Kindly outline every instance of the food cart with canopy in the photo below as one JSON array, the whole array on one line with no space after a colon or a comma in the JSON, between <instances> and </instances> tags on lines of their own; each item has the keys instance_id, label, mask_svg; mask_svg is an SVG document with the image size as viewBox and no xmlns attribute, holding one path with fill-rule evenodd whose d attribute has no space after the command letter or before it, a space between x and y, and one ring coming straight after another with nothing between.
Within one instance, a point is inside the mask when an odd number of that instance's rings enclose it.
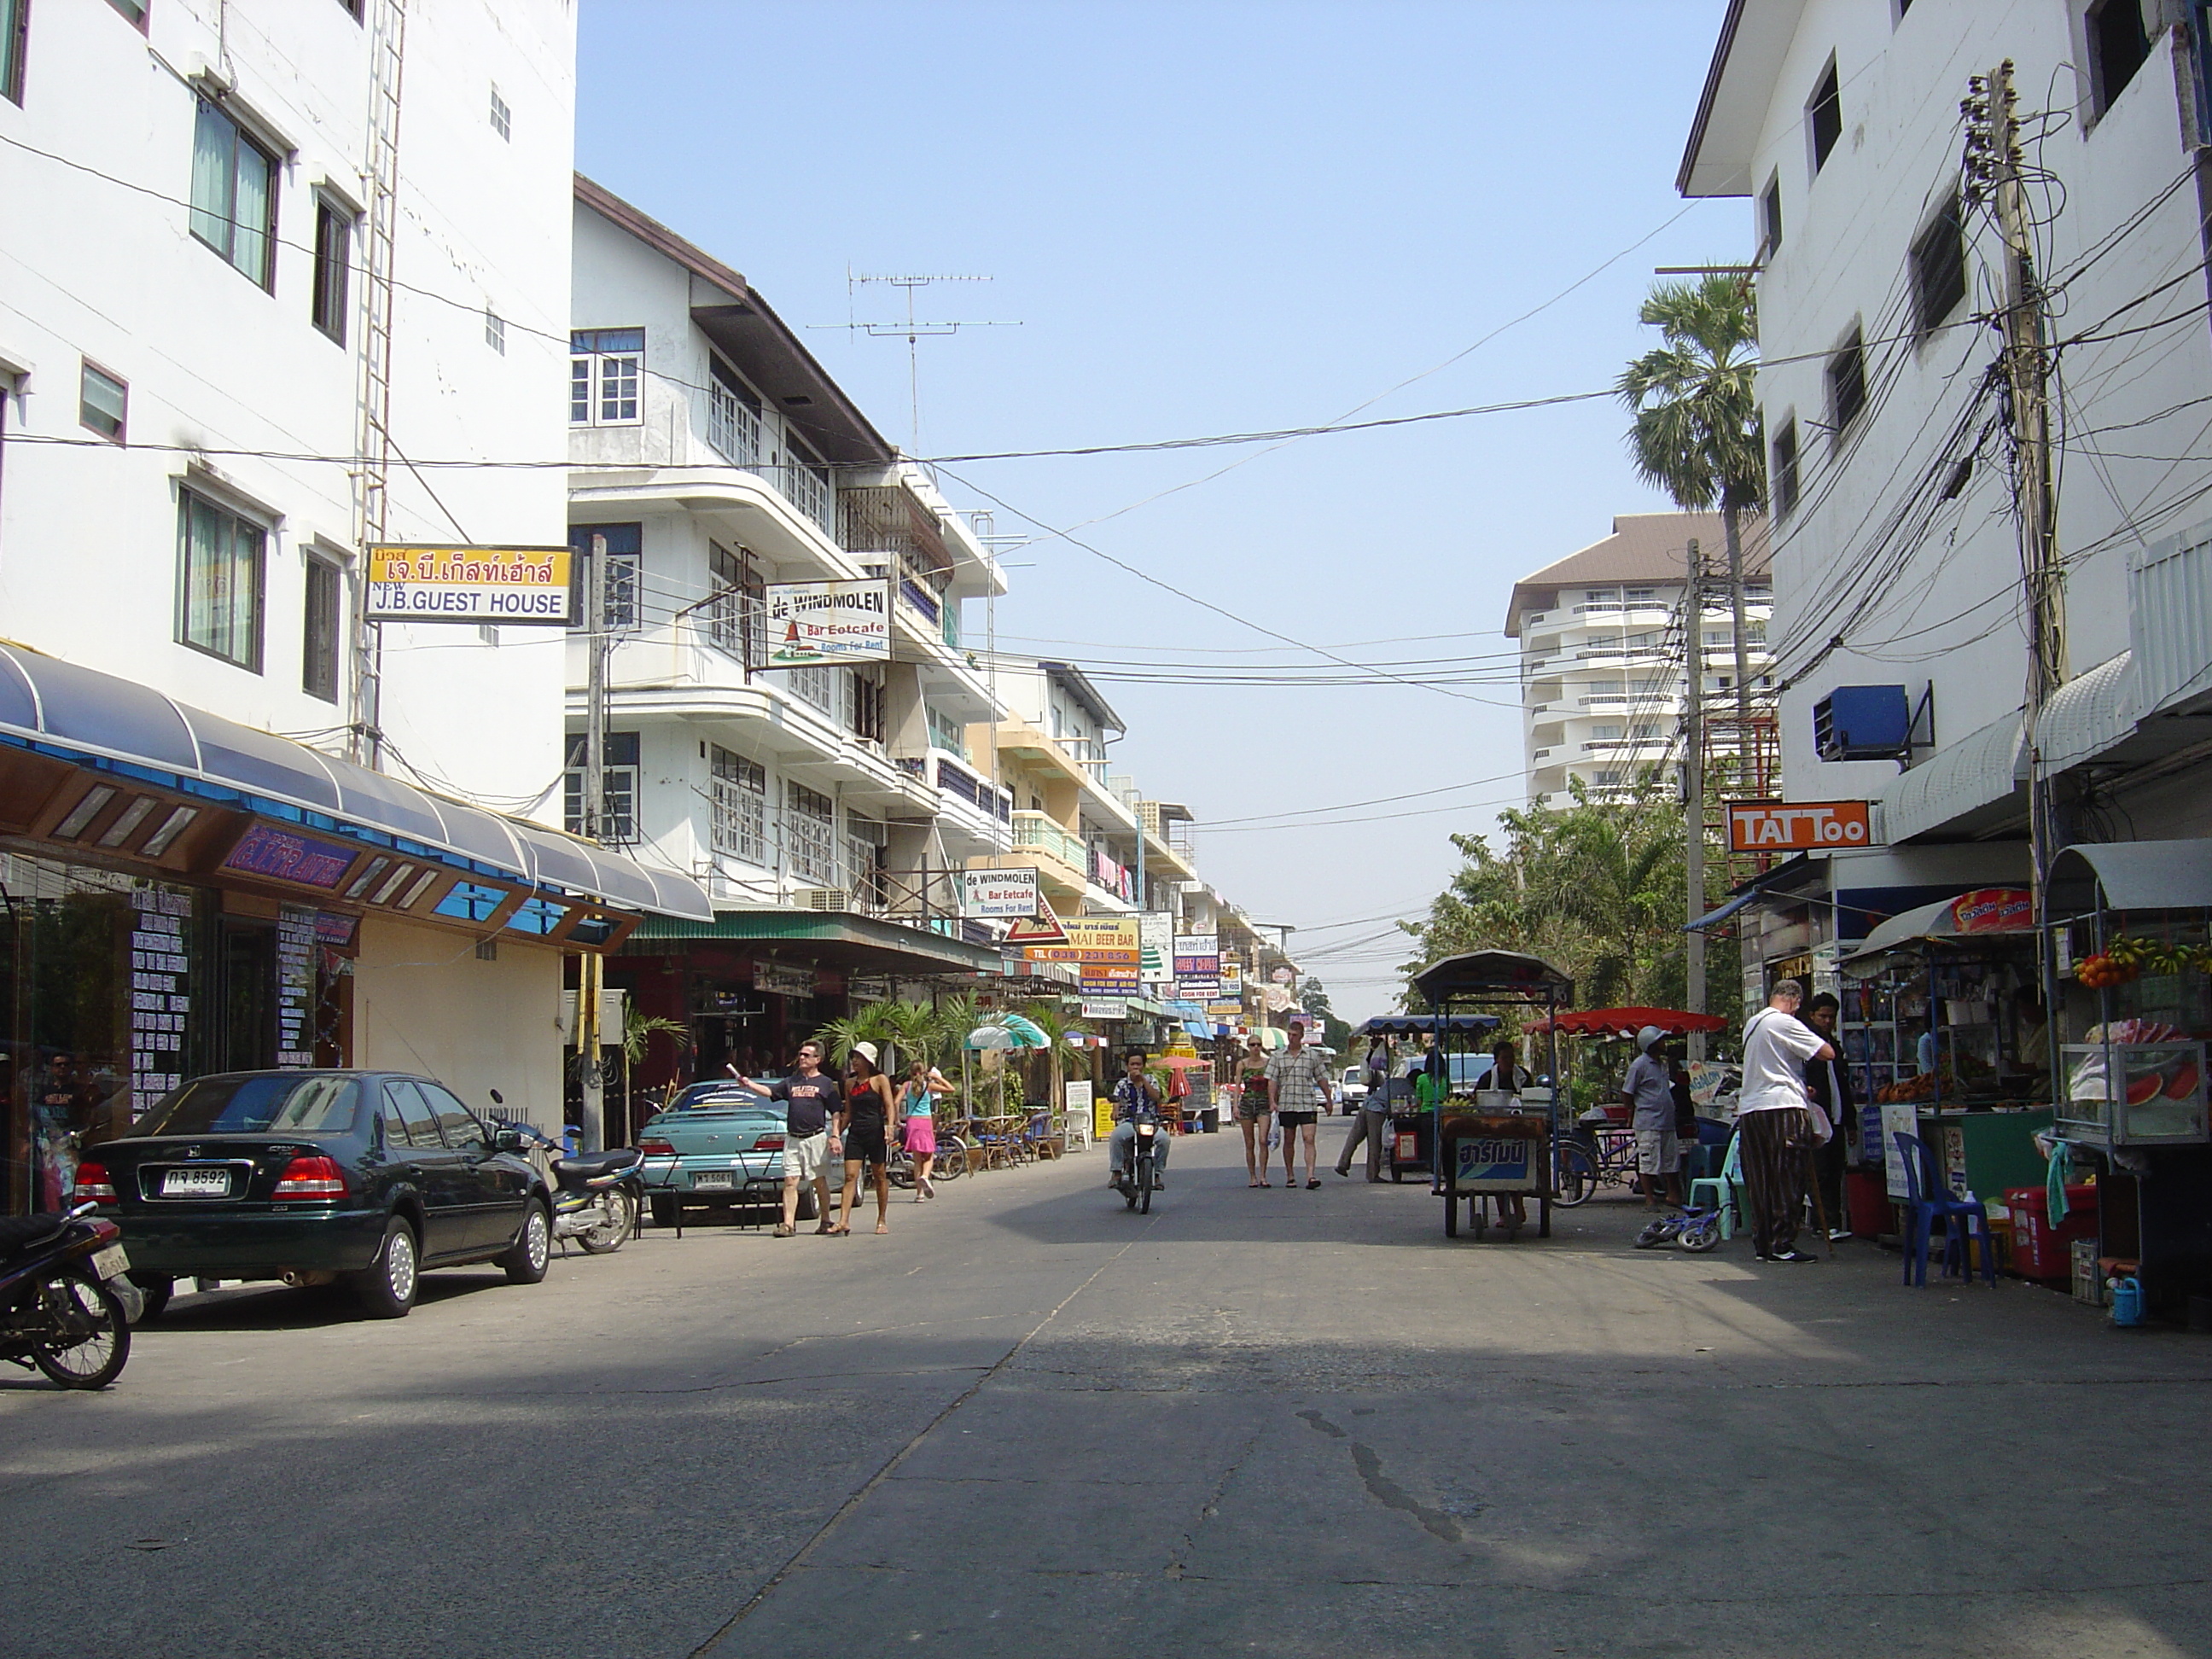
<instances>
[{"instance_id":1,"label":"food cart with canopy","mask_svg":"<svg viewBox=\"0 0 2212 1659\"><path fill-rule=\"evenodd\" d=\"M1382 1095L1369 1109L1388 1111L1390 1120L1385 1157L1393 1182L1401 1182L1407 1170L1431 1173L1434 1123L1431 1114L1419 1108L1411 1076L1386 1077ZM1474 1059L1467 1042L1496 1030L1503 1022L1495 1015L1400 1015L1373 1017L1354 1030L1354 1040L1376 1036L1430 1037L1435 1041L1431 1053L1445 1056L1441 1073L1455 1085L1476 1075L1472 1066L1454 1066L1447 1044L1454 1035L1462 1039L1459 1058Z\"/></svg>"},{"instance_id":2,"label":"food cart with canopy","mask_svg":"<svg viewBox=\"0 0 2212 1659\"><path fill-rule=\"evenodd\" d=\"M1482 1202L1487 1200L1534 1197L1539 1202L1539 1237L1549 1237L1553 1184L1552 1150L1559 1128L1559 1100L1557 1031L1547 1032L1547 1073L1553 1083L1540 1107L1504 1103L1500 1109L1455 1110L1448 1099L1438 1102L1433 1191L1445 1199L1444 1231L1448 1238L1458 1236L1460 1201L1464 1199L1479 1238L1487 1225ZM1449 1018L1455 1008L1540 1010L1546 1021L1554 1023L1563 1006L1572 1002L1573 981L1541 958L1516 951L1484 951L1443 958L1413 975L1412 987L1435 1015ZM1440 1032L1431 1070L1440 1078L1449 1074ZM1493 1092L1492 1101L1504 1103L1513 1097Z\"/></svg>"}]
</instances>

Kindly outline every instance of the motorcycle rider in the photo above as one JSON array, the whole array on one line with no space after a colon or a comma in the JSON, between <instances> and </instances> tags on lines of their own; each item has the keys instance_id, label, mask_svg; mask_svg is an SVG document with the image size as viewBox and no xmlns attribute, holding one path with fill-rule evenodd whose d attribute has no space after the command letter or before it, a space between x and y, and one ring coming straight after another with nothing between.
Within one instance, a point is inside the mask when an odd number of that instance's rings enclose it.
<instances>
[{"instance_id":1,"label":"motorcycle rider","mask_svg":"<svg viewBox=\"0 0 2212 1659\"><path fill-rule=\"evenodd\" d=\"M1164 1105L1159 1091L1146 1078L1146 1052L1132 1049L1125 1057L1126 1075L1115 1086L1111 1097L1115 1127L1109 1137L1109 1188L1118 1188L1136 1138L1135 1118L1141 1110L1160 1115ZM1164 1173L1168 1157L1170 1138L1164 1126L1153 1139L1153 1187L1158 1190L1164 1190Z\"/></svg>"}]
</instances>

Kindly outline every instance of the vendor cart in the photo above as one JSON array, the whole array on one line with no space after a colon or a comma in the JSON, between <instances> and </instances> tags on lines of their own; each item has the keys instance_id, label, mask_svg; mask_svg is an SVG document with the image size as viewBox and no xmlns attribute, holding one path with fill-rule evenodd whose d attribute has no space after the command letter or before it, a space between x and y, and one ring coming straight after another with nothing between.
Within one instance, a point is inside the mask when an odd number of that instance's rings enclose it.
<instances>
[{"instance_id":1,"label":"vendor cart","mask_svg":"<svg viewBox=\"0 0 2212 1659\"><path fill-rule=\"evenodd\" d=\"M1503 1022L1493 1015L1384 1015L1370 1018L1353 1032L1354 1038L1426 1036L1433 1040L1429 1056L1438 1074L1448 1080L1443 1092L1465 1092L1479 1073L1473 1062L1481 1057L1470 1044L1496 1030ZM1389 1114L1384 1159L1393 1182L1401 1182L1408 1172L1432 1176L1436 1114L1420 1106L1412 1075L1386 1078L1382 1097L1374 1109Z\"/></svg>"},{"instance_id":2,"label":"vendor cart","mask_svg":"<svg viewBox=\"0 0 2212 1659\"><path fill-rule=\"evenodd\" d=\"M1462 1199L1479 1238L1487 1227L1485 1202L1512 1198L1538 1200L1540 1237L1549 1237L1554 1184L1553 1150L1560 1126L1557 1033L1547 1033L1551 1090L1540 1109L1514 1109L1510 1097L1497 1092L1480 1111L1459 1111L1448 1098L1439 1103L1432 1192L1443 1197L1445 1236L1457 1237ZM1539 957L1516 952L1490 950L1447 957L1414 974L1411 984L1434 1015L1449 1021L1456 1008L1505 1007L1539 1010L1548 1022L1572 999L1572 980ZM1442 1031L1432 1052L1432 1071L1440 1078L1449 1075Z\"/></svg>"}]
</instances>

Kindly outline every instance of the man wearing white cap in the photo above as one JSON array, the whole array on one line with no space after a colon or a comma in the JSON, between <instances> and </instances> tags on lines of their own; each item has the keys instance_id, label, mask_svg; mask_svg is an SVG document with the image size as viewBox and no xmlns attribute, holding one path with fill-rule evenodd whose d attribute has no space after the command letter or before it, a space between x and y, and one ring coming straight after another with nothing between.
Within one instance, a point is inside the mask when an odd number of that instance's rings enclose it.
<instances>
[{"instance_id":1,"label":"man wearing white cap","mask_svg":"<svg viewBox=\"0 0 2212 1659\"><path fill-rule=\"evenodd\" d=\"M1656 1048L1665 1034L1658 1027L1646 1025L1636 1036L1638 1053L1625 1078L1620 1097L1633 1109L1632 1122L1647 1210L1682 1200L1671 1071Z\"/></svg>"}]
</instances>

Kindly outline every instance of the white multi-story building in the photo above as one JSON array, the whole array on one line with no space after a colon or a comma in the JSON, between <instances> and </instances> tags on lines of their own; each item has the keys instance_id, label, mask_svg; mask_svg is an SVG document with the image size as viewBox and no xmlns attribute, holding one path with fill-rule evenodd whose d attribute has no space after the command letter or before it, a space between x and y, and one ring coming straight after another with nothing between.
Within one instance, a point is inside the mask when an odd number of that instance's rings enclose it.
<instances>
[{"instance_id":1,"label":"white multi-story building","mask_svg":"<svg viewBox=\"0 0 2212 1659\"><path fill-rule=\"evenodd\" d=\"M0 999L11 1118L41 1068L73 1067L101 1132L180 1076L231 1066L337 1061L434 1072L481 1107L490 1086L543 1121L559 1121L561 956L614 938L613 908L703 908L702 896L524 820L557 823L562 678L557 635L528 628L363 623L365 543L560 544L566 530L563 454L574 15L568 1L188 0L37 4L0 4L0 186L15 231L0 269L0 875L9 892L0 978L36 957L37 969Z\"/></svg>"},{"instance_id":2,"label":"white multi-story building","mask_svg":"<svg viewBox=\"0 0 2212 1659\"><path fill-rule=\"evenodd\" d=\"M1683 757L1680 735L1692 630L1702 660L1705 708L1716 716L1733 713L1736 676L1733 606L1725 585L1708 578L1701 614L1693 626L1686 616L1690 543L1698 541L1708 573L1724 565L1723 523L1719 514L1666 513L1617 516L1612 535L1519 580L1511 592L1504 632L1520 642L1526 787L1531 801L1566 793L1571 779L1598 795L1628 790L1647 774L1672 772ZM1742 526L1747 576L1745 653L1753 697L1763 704L1773 696L1765 632L1773 603L1762 523L1747 518Z\"/></svg>"},{"instance_id":3,"label":"white multi-story building","mask_svg":"<svg viewBox=\"0 0 2212 1659\"><path fill-rule=\"evenodd\" d=\"M963 643L963 606L1005 590L1000 568L923 470L902 460L740 273L587 179L574 181L574 295L568 399L570 545L605 555L607 732L603 836L696 876L713 894L714 921L650 923L617 974L647 1008L693 1026L702 1067L729 1057L759 1068L846 1005L853 983L997 969L989 933L958 918L957 871L1011 842L1012 805L968 739L989 729L997 710L984 674ZM773 584L881 578L891 584L892 660L856 667L767 668L763 593ZM581 828L590 637L579 631L569 638L567 803L571 828Z\"/></svg>"},{"instance_id":4,"label":"white multi-story building","mask_svg":"<svg viewBox=\"0 0 2212 1659\"><path fill-rule=\"evenodd\" d=\"M2196 741L2174 714L2201 692L2212 646L2212 465L2203 404L2212 387L2201 179L2212 112L2204 94L2204 8L2163 0L1735 0L1729 8L1680 169L1685 194L1748 198L1757 256L1762 366L1757 386L1769 448L1778 604L1772 624L1788 793L1796 799L1869 796L1883 802L1890 840L1917 843L2024 836L2030 747L2058 785L2062 839L2094 839L2069 801L2122 814L2144 838L2206 833L2206 792L2173 758ZM1999 332L1990 324L2008 289L1995 202L1962 177L1969 80L2009 59L2018 94L2039 282L2050 293L2065 678L2037 735L2024 731L2028 659ZM1895 758L1825 758L1814 741L1815 708L1839 687L1899 687L1918 724Z\"/></svg>"}]
</instances>

